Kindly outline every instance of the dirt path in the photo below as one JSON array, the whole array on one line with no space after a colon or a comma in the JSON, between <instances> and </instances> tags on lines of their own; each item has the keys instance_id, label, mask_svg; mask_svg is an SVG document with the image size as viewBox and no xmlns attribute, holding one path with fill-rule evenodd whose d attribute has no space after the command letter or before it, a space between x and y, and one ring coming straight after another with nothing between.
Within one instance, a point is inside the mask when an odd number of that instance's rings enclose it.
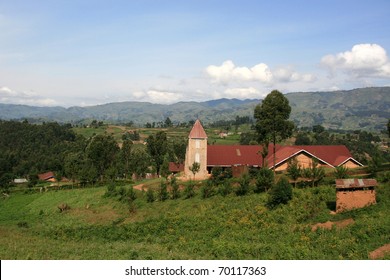
<instances>
[{"instance_id":1,"label":"dirt path","mask_svg":"<svg viewBox=\"0 0 390 280\"><path fill-rule=\"evenodd\" d=\"M369 258L372 259L379 259L384 257L385 255L390 253L390 243L389 243L369 253Z\"/></svg>"},{"instance_id":2,"label":"dirt path","mask_svg":"<svg viewBox=\"0 0 390 280\"><path fill-rule=\"evenodd\" d=\"M140 191L145 190L143 191L147 191L147 188L143 185L145 184L138 184L140 185L133 186L133 189L135 189Z\"/></svg>"},{"instance_id":3,"label":"dirt path","mask_svg":"<svg viewBox=\"0 0 390 280\"><path fill-rule=\"evenodd\" d=\"M311 230L314 232L315 231L319 228L328 229L328 230L332 229L333 225L334 225L339 229L347 227L349 225L353 224L355 221L351 218L343 220L334 222L328 221L324 223L318 223L314 225L313 225Z\"/></svg>"}]
</instances>

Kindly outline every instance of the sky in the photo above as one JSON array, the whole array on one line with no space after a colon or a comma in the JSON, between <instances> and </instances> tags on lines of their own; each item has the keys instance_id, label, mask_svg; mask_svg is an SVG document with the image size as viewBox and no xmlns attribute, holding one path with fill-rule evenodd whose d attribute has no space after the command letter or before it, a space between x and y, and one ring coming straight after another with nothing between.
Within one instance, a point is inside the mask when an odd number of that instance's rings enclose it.
<instances>
[{"instance_id":1,"label":"sky","mask_svg":"<svg viewBox=\"0 0 390 280\"><path fill-rule=\"evenodd\" d=\"M0 103L6 103L42 106L85 106L126 101L141 101L164 104L169 104L182 101L202 101L222 98L255 99L264 98L273 88L283 92L345 90L362 87L377 86L390 86L390 0L357 0L297 1L229 0L153 0L112 0L108 1L92 0L0 0Z\"/></svg>"}]
</instances>

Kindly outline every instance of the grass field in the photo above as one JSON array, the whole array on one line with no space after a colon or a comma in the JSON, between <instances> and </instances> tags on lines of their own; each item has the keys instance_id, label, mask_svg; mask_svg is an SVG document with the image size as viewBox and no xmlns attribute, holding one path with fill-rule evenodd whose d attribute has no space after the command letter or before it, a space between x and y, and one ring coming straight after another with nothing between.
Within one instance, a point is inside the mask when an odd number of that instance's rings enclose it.
<instances>
[{"instance_id":1,"label":"grass field","mask_svg":"<svg viewBox=\"0 0 390 280\"><path fill-rule=\"evenodd\" d=\"M317 188L295 189L293 198L288 205L284 205L274 210L268 210L265 206L266 194L252 194L238 198L233 194L226 197L218 195L203 200L199 194L190 199L168 200L164 202L147 203L143 192L137 192L138 198L134 201L135 208L130 212L126 203L118 201L117 197L105 197L106 187L54 191L26 194L18 192L0 200L0 259L7 259L367 259L370 251L390 242L390 185L378 186L377 204L366 208L332 216L328 207L335 199L334 187L328 186L321 186ZM355 223L344 228L331 230L319 229L313 232L310 226L320 222L340 220L353 217ZM66 203L72 208L62 213L56 207L62 203ZM389 260L390 255L384 257Z\"/></svg>"}]
</instances>

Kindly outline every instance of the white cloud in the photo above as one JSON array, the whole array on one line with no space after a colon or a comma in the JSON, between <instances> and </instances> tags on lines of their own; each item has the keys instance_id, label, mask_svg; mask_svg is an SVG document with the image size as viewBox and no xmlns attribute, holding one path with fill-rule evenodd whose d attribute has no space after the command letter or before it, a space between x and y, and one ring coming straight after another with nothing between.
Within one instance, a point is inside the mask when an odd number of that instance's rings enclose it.
<instances>
[{"instance_id":1,"label":"white cloud","mask_svg":"<svg viewBox=\"0 0 390 280\"><path fill-rule=\"evenodd\" d=\"M57 104L57 102L51 98L47 98L40 96L37 94L33 92L21 92L15 91L7 87L3 86L4 87L0 87L0 103L15 104L29 105L38 106L53 106Z\"/></svg>"},{"instance_id":2,"label":"white cloud","mask_svg":"<svg viewBox=\"0 0 390 280\"><path fill-rule=\"evenodd\" d=\"M311 74L301 74L297 72L290 66L278 68L274 70L269 69L268 64L260 63L250 68L246 67L237 67L231 60L227 60L219 66L211 65L206 68L207 75L218 83L223 84L227 84L237 82L259 82L268 86L275 83L300 82L304 82L306 83L315 81L316 77Z\"/></svg>"},{"instance_id":3,"label":"white cloud","mask_svg":"<svg viewBox=\"0 0 390 280\"><path fill-rule=\"evenodd\" d=\"M131 94L133 99L137 101L144 101L161 104L169 104L177 102L182 100L184 96L180 93L173 92L162 90L150 89L152 90L142 91L136 91Z\"/></svg>"},{"instance_id":4,"label":"white cloud","mask_svg":"<svg viewBox=\"0 0 390 280\"><path fill-rule=\"evenodd\" d=\"M262 93L257 89L253 87L250 87L246 88L230 88L225 90L224 92L226 97L230 98L247 99L258 99L263 97L267 94L266 93Z\"/></svg>"},{"instance_id":5,"label":"white cloud","mask_svg":"<svg viewBox=\"0 0 390 280\"><path fill-rule=\"evenodd\" d=\"M256 65L250 68L246 67L236 67L231 60L226 60L228 61L223 62L221 66L210 65L205 70L208 76L220 83L227 83L231 81L259 81L265 83L270 83L272 80L272 74L269 68L266 64L262 63Z\"/></svg>"},{"instance_id":6,"label":"white cloud","mask_svg":"<svg viewBox=\"0 0 390 280\"><path fill-rule=\"evenodd\" d=\"M390 78L390 61L384 48L376 44L359 44L353 46L351 50L339 53L335 55L330 54L325 56L321 59L321 64L328 68L333 73L339 70L341 70L347 74L358 78L365 77Z\"/></svg>"},{"instance_id":7,"label":"white cloud","mask_svg":"<svg viewBox=\"0 0 390 280\"><path fill-rule=\"evenodd\" d=\"M285 67L277 68L273 73L274 76L276 81L285 83L290 82L312 82L316 80L315 76L311 74L301 74L295 71L292 67L289 66Z\"/></svg>"}]
</instances>

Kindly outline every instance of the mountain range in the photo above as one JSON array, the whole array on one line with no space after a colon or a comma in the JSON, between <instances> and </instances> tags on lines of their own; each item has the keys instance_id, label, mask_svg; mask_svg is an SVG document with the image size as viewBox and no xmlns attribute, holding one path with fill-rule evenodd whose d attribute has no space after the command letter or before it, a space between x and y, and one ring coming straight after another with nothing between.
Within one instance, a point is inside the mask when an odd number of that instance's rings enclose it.
<instances>
[{"instance_id":1,"label":"mountain range","mask_svg":"<svg viewBox=\"0 0 390 280\"><path fill-rule=\"evenodd\" d=\"M248 99L244 100L234 99L219 99L202 102L180 102L168 105L156 104L145 102L121 102L85 107L39 107L23 105L5 104L0 104L0 119L6 120L15 119L26 119L36 121L52 121L77 123L94 119L114 123L123 123L131 121L138 125L142 125L148 122L160 122L169 117L173 123L184 122L200 118L205 124L219 120L226 120L233 119L237 116L253 116L254 107L262 101L258 99ZM309 127L319 124L327 128L349 130L384 130L390 115L390 87L370 87L343 91L301 92L289 93L285 95L289 100L292 110L290 118L295 122L298 127Z\"/></svg>"}]
</instances>

